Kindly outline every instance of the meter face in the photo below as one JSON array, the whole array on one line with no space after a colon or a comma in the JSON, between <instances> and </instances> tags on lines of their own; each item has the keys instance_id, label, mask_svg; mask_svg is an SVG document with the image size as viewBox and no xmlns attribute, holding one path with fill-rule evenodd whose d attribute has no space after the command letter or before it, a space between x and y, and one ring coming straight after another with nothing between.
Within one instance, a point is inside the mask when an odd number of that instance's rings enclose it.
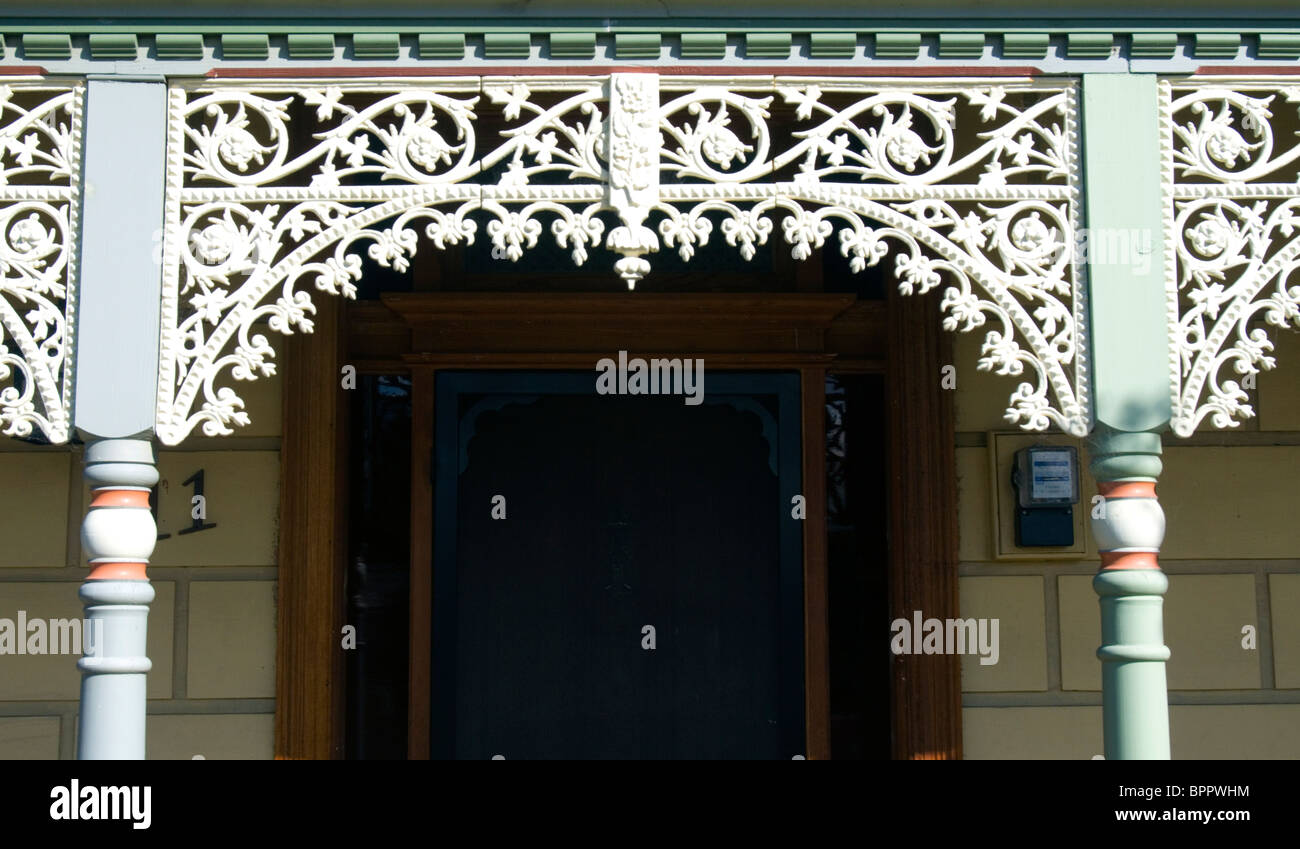
<instances>
[{"instance_id":1,"label":"meter face","mask_svg":"<svg viewBox=\"0 0 1300 849\"><path fill-rule=\"evenodd\" d=\"M1022 449L1016 452L1014 459L1013 485L1017 493L1017 501L1021 509L1070 506L1078 502L1079 490L1077 450L1071 446L1058 446L1042 445Z\"/></svg>"},{"instance_id":2,"label":"meter face","mask_svg":"<svg viewBox=\"0 0 1300 849\"><path fill-rule=\"evenodd\" d=\"M1079 498L1077 449L1072 446L1041 445L1022 449L1015 454L1012 483L1017 493L1018 508L1015 512L1016 545L1027 547L1058 547L1074 545L1074 525L1073 506Z\"/></svg>"},{"instance_id":3,"label":"meter face","mask_svg":"<svg viewBox=\"0 0 1300 849\"><path fill-rule=\"evenodd\" d=\"M1030 452L1030 493L1031 501L1036 503L1070 501L1074 495L1074 478L1070 452L1063 450L1044 450Z\"/></svg>"}]
</instances>

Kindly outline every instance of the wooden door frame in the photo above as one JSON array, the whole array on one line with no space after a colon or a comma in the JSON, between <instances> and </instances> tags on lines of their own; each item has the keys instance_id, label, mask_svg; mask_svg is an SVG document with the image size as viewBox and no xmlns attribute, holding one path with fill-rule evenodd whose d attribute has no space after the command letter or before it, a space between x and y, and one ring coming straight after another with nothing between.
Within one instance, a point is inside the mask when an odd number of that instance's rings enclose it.
<instances>
[{"instance_id":1,"label":"wooden door frame","mask_svg":"<svg viewBox=\"0 0 1300 849\"><path fill-rule=\"evenodd\" d=\"M799 372L801 380L801 472L803 477L807 527L824 527L824 376L833 356L824 351L824 339L833 320L852 304L852 296L819 294L775 295L390 295L382 299L411 329L412 349L426 351L402 357L412 376L412 428L411 527L412 531L410 685L408 696L408 757L418 759L429 755L431 576L433 492L428 468L433 446L433 378L439 370L514 370L591 369L598 358L630 345L636 356L703 356L710 371L774 370ZM826 622L826 542L822 534L803 533L806 757L822 759L829 756L829 689ZM439 346L463 346L471 339L479 353L434 352Z\"/></svg>"},{"instance_id":2,"label":"wooden door frame","mask_svg":"<svg viewBox=\"0 0 1300 849\"><path fill-rule=\"evenodd\" d=\"M347 404L339 379L344 347L342 307L334 298L318 299L314 334L293 336L285 346L280 489L280 519L277 543L278 576L277 595L276 704L274 730L274 756L278 759L337 759L343 757L345 677L340 635L345 615L344 587L347 546Z\"/></svg>"},{"instance_id":3,"label":"wooden door frame","mask_svg":"<svg viewBox=\"0 0 1300 849\"><path fill-rule=\"evenodd\" d=\"M343 753L344 668L339 640L344 608L347 485L345 396L338 387L343 359L363 373L406 373L412 380L412 420L409 758L428 757L433 490L431 477L434 374L441 368L592 368L595 351L607 353L631 334L636 344L622 346L642 356L693 353L717 370L796 370L802 378L804 477L808 527L825 527L824 434L824 377L828 371L885 373L887 386L891 616L907 618L917 608L928 617L957 617L957 542L952 399L940 384L940 366L950 363L935 298L889 296L887 304L824 294L744 295L543 295L516 293L469 295L416 293L383 296L383 303L330 304L314 335L293 337L288 344L281 466L280 572L275 753L278 758L340 758ZM893 658L892 752L896 758L956 758L961 756L960 658L941 655L906 655ZM830 754L826 534L804 533L806 730L810 760ZM837 339L853 340L849 354L836 354ZM586 350L574 351L574 332L587 336ZM662 331L645 342L647 321ZM857 342L869 335L865 352Z\"/></svg>"},{"instance_id":4,"label":"wooden door frame","mask_svg":"<svg viewBox=\"0 0 1300 849\"><path fill-rule=\"evenodd\" d=\"M888 405L889 553L890 617L911 621L913 610L941 620L958 618L958 542L953 391L942 388L943 368L952 364L951 339L940 328L937 290L927 296L902 296L891 286L888 300L889 352L885 391ZM911 654L892 657L892 751L894 759L961 759L962 703L959 655Z\"/></svg>"}]
</instances>

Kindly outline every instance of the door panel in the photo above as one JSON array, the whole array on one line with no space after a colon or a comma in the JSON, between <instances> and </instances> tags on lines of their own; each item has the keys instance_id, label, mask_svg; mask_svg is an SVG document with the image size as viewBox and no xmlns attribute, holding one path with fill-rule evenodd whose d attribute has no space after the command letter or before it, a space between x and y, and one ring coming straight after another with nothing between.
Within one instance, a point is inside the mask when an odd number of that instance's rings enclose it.
<instances>
[{"instance_id":1,"label":"door panel","mask_svg":"<svg viewBox=\"0 0 1300 849\"><path fill-rule=\"evenodd\" d=\"M796 375L708 374L705 403L691 407L679 396L597 396L592 373L479 373L440 374L437 389L437 471L434 598L433 755L468 758L788 758L803 751L802 585L799 520L791 516L791 497L799 492L798 379Z\"/></svg>"}]
</instances>

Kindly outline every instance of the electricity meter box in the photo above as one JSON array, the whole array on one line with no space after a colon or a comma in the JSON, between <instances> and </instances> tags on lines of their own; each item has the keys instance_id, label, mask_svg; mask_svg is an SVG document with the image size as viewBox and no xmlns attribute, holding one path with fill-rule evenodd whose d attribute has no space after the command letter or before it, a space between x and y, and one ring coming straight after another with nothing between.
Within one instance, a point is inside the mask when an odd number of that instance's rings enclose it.
<instances>
[{"instance_id":1,"label":"electricity meter box","mask_svg":"<svg viewBox=\"0 0 1300 849\"><path fill-rule=\"evenodd\" d=\"M1040 445L1017 450L1012 470L1012 484L1017 494L1015 530L1017 547L1060 547L1074 545L1074 527L1073 506L1079 502L1078 450L1071 446L1052 446Z\"/></svg>"}]
</instances>

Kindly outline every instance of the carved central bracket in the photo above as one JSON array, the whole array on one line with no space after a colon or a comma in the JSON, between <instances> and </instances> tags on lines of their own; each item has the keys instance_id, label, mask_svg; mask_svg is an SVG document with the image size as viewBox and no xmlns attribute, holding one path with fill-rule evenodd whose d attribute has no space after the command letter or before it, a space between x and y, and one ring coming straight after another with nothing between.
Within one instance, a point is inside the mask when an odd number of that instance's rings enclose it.
<instances>
[{"instance_id":1,"label":"carved central bracket","mask_svg":"<svg viewBox=\"0 0 1300 849\"><path fill-rule=\"evenodd\" d=\"M659 131L659 95L658 76L653 74L613 74L610 81L610 112L607 154L609 166L606 203L617 212L624 225L610 231L605 246L625 256L614 265L631 290L650 269L649 262L641 258L644 254L658 250L660 244L654 232L643 224L659 200L659 167L662 136Z\"/></svg>"}]
</instances>

